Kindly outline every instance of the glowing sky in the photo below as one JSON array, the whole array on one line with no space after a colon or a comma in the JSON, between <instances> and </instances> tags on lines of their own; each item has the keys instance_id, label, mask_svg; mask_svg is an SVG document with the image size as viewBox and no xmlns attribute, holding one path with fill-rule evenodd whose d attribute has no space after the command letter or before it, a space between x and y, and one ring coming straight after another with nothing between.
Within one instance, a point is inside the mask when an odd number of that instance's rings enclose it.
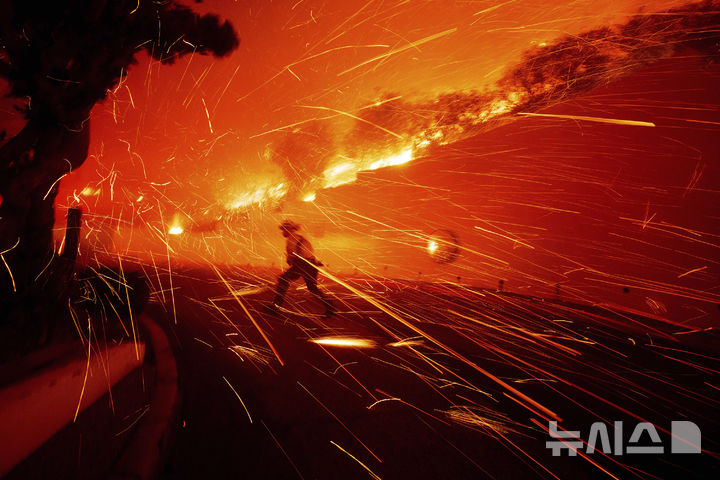
<instances>
[{"instance_id":1,"label":"glowing sky","mask_svg":"<svg viewBox=\"0 0 720 480\"><path fill-rule=\"evenodd\" d=\"M304 224L324 259L339 270L412 278L455 279L489 285L504 277L517 288L549 288L562 284L579 296L600 297L629 284L644 291L632 305L663 313L653 302L658 290L674 293L669 298L702 297L701 304L712 304L715 299L717 217L712 211L717 174L715 138L718 118L717 67L695 58L667 60L556 106L543 113L631 120L657 124L657 128L542 117L518 119L476 138L418 153L411 162L405 149L389 149L384 156L360 159L350 155L366 137L350 136L357 125L353 118L387 96L418 105L444 93L489 90L527 52L602 26L625 22L633 13L657 11L684 3L672 1L636 1L369 1L317 2L300 0L235 2L227 0L191 4L199 13L215 12L233 22L242 40L239 49L223 60L190 55L167 67L142 56L125 81L93 111L91 158L63 182L57 205L64 207L78 200L85 206L86 218L117 243L109 249L135 255L150 251L166 253L163 240L170 229L184 229L168 243L178 257L278 266L283 248L275 226L280 217L292 216ZM464 251L457 263L440 267L425 254L426 236L443 227L458 232ZM366 124L364 132L375 132L371 143L390 135ZM395 164L385 168L357 175L357 170ZM438 113L418 110L418 119ZM342 187L321 190L334 182Z\"/></svg>"},{"instance_id":2,"label":"glowing sky","mask_svg":"<svg viewBox=\"0 0 720 480\"><path fill-rule=\"evenodd\" d=\"M222 62L201 56L183 58L173 66L162 66L142 58L124 83L93 114L93 149L103 170L118 170L126 181L136 177L142 182L195 182L203 191L212 186L211 199L226 203L234 191L251 189L279 172L261 156L267 145L281 140L284 131L267 132L316 117L333 117L325 121L332 135L341 135L349 126L349 119L317 107L352 112L376 101L389 91L408 98L428 98L442 92L486 88L499 78L509 65L517 63L525 50L564 35L582 32L596 26L620 22L643 6L639 1L598 2L582 1L556 2L509 1L505 2L310 2L293 0L288 2L256 2L212 1L191 5L200 12L216 12L231 20L241 35L241 47ZM71 182L77 187L96 178L89 165ZM655 2L652 9L661 9L679 2Z\"/></svg>"}]
</instances>

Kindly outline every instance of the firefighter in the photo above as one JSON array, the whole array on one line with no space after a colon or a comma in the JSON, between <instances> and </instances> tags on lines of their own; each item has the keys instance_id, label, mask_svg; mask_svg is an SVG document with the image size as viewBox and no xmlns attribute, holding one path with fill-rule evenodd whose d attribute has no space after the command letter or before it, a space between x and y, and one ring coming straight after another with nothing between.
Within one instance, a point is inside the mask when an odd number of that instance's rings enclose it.
<instances>
[{"instance_id":1,"label":"firefighter","mask_svg":"<svg viewBox=\"0 0 720 480\"><path fill-rule=\"evenodd\" d=\"M312 246L308 240L298 233L301 226L290 220L284 220L279 227L286 240L286 251L288 268L278 278L275 298L269 310L274 313L283 304L285 295L291 281L302 277L306 284L309 291L319 298L325 307L325 316L331 316L335 310L329 299L317 286L318 266L324 265L315 258Z\"/></svg>"}]
</instances>

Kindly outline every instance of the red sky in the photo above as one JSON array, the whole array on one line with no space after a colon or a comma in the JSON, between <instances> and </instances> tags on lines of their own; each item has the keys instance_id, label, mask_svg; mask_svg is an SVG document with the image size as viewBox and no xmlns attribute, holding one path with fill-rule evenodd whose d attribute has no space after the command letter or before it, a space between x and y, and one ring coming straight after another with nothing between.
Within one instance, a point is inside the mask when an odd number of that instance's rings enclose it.
<instances>
[{"instance_id":1,"label":"red sky","mask_svg":"<svg viewBox=\"0 0 720 480\"><path fill-rule=\"evenodd\" d=\"M273 186L290 182L285 171L267 159L267 151L287 139L302 139L311 124L290 125L318 118L327 132L332 166L349 160L342 141L354 123L348 118L390 93L408 100L430 99L441 93L489 89L528 49L601 26L622 22L648 3L643 1L530 1L320 2L210 1L190 5L200 12L214 12L232 21L241 36L241 47L228 58L186 57L168 67L142 57L124 82L93 112L91 156L82 168L63 181L57 207L62 208L81 198L89 225L104 231L104 248L130 255L166 254L166 237L176 258L265 265L281 263L282 241L274 225L289 215L304 225L320 255L332 269L401 277L455 280L489 286L504 278L509 291L553 293L556 284L577 298L609 300L660 314L667 308L676 319L717 316L718 165L718 68L686 51L678 58L661 62L541 112L654 122L654 128L542 117L517 119L501 127L451 145L432 148L408 164L359 174L359 182L317 192L315 202L301 202L294 196L228 212L224 207L256 195L258 200ZM434 263L426 253L426 236L439 228L456 231L464 248L458 261L449 266ZM167 229L175 222L183 224L186 234L167 237ZM676 1L652 1L652 11L682 4ZM223 215L218 227L207 220Z\"/></svg>"}]
</instances>

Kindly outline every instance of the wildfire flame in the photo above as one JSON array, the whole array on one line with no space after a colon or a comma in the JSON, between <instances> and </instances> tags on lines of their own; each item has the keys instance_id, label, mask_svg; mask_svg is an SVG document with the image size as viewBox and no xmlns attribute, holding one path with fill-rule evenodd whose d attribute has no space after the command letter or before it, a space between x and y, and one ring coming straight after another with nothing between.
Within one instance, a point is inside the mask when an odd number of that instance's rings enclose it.
<instances>
[{"instance_id":1,"label":"wildfire flame","mask_svg":"<svg viewBox=\"0 0 720 480\"><path fill-rule=\"evenodd\" d=\"M183 233L184 233L184 229L181 224L179 215L176 213L173 217L171 224L169 226L168 230L168 234L173 235L179 235Z\"/></svg>"},{"instance_id":2,"label":"wildfire flame","mask_svg":"<svg viewBox=\"0 0 720 480\"><path fill-rule=\"evenodd\" d=\"M407 146L381 157L374 156L369 158L355 159L339 156L337 161L322 172L322 178L319 183L321 189L333 188L356 181L358 172L378 170L382 168L407 164L413 160L414 146ZM269 181L254 189L238 194L230 201L225 204L226 208L230 210L236 210L246 208L255 205L259 206L265 203L279 200L287 196L290 191L288 183L277 178L274 182ZM305 202L313 202L317 197L317 192L313 191L303 195L300 199ZM442 136L442 132L435 132L436 139Z\"/></svg>"},{"instance_id":3,"label":"wildfire flame","mask_svg":"<svg viewBox=\"0 0 720 480\"><path fill-rule=\"evenodd\" d=\"M333 188L342 185L354 182L357 178L358 172L376 170L381 168L400 165L408 163L413 160L413 146L403 148L399 153L394 153L378 158L365 159L358 161L344 161L336 164L324 170L323 174L324 180L323 188Z\"/></svg>"},{"instance_id":4,"label":"wildfire flame","mask_svg":"<svg viewBox=\"0 0 720 480\"><path fill-rule=\"evenodd\" d=\"M254 205L260 205L265 202L273 200L277 200L283 198L288 192L288 188L286 184L282 182L275 184L268 183L249 191L236 195L231 201L226 204L226 207L231 210L242 209Z\"/></svg>"}]
</instances>

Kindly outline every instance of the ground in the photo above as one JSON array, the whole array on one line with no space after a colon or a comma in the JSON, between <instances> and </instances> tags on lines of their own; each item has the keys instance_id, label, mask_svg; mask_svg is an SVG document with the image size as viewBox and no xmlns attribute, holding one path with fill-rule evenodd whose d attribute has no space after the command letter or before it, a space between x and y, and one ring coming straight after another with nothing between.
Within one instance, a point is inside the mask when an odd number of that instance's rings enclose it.
<instances>
[{"instance_id":1,"label":"ground","mask_svg":"<svg viewBox=\"0 0 720 480\"><path fill-rule=\"evenodd\" d=\"M716 454L719 423L713 412L718 397L716 336L711 332L691 332L671 324L600 308L465 287L345 278L340 280L353 290L325 278L323 288L331 293L340 314L324 320L320 303L300 285L288 295L288 312L272 317L262 312L272 297L272 276L231 267L218 270L175 270L172 277L160 274L154 278L156 293L148 312L165 326L175 344L183 399L182 423L163 478L504 478L595 478L616 477L707 478L720 472ZM613 438L613 422L624 421L623 438L626 447L634 427L644 420L656 426L666 454L594 454L552 457L547 421L557 418L565 430L578 430L586 442L591 424L605 421ZM691 420L703 430L703 455L669 454L671 421ZM328 337L367 341L365 346L342 346L312 342ZM647 434L637 444L652 445Z\"/></svg>"}]
</instances>

